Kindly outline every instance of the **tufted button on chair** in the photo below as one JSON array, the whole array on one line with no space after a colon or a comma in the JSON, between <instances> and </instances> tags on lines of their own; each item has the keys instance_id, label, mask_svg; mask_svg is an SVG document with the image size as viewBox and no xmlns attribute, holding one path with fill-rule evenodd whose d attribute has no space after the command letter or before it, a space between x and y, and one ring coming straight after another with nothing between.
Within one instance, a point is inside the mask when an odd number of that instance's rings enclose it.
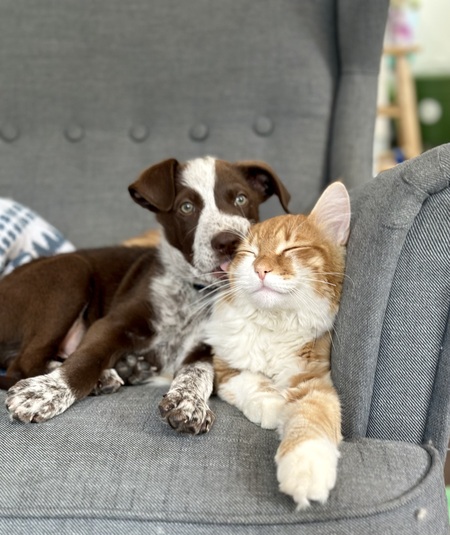
<instances>
[{"instance_id":1,"label":"tufted button on chair","mask_svg":"<svg viewBox=\"0 0 450 535\"><path fill-rule=\"evenodd\" d=\"M192 140L195 141L199 141L197 142L203 141L208 137L209 133L209 129L207 125L202 123L199 123L194 126L190 129L189 134Z\"/></svg>"},{"instance_id":2,"label":"tufted button on chair","mask_svg":"<svg viewBox=\"0 0 450 535\"><path fill-rule=\"evenodd\" d=\"M66 139L70 142L76 143L80 141L84 138L85 133L83 128L81 126L77 125L71 125L65 129L65 135Z\"/></svg>"},{"instance_id":3,"label":"tufted button on chair","mask_svg":"<svg viewBox=\"0 0 450 535\"><path fill-rule=\"evenodd\" d=\"M15 141L19 138L20 134L20 132L17 126L13 124L9 123L7 123L1 127L0 128L0 137L4 142L11 143Z\"/></svg>"},{"instance_id":4,"label":"tufted button on chair","mask_svg":"<svg viewBox=\"0 0 450 535\"><path fill-rule=\"evenodd\" d=\"M146 141L149 136L150 132L148 127L144 125L136 125L132 127L131 126L129 133L130 136L132 140L138 143L142 143L142 142Z\"/></svg>"},{"instance_id":5,"label":"tufted button on chair","mask_svg":"<svg viewBox=\"0 0 450 535\"><path fill-rule=\"evenodd\" d=\"M274 129L274 123L269 117L263 116L259 116L255 121L253 126L255 133L261 136L270 136Z\"/></svg>"}]
</instances>

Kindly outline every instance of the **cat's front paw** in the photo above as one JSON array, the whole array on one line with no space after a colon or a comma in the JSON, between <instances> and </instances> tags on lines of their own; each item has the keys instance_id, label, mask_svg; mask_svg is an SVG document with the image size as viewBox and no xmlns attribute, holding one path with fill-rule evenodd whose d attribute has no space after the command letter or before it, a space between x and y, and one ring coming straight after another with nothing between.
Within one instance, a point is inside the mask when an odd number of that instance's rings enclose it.
<instances>
[{"instance_id":1,"label":"cat's front paw","mask_svg":"<svg viewBox=\"0 0 450 535\"><path fill-rule=\"evenodd\" d=\"M280 490L291 496L297 504L297 509L302 509L309 506L311 501L317 501L324 504L328 498L330 490L335 486L339 452L337 446L329 440L322 439L304 441L287 452L287 444L281 444L276 456L277 468L277 476Z\"/></svg>"},{"instance_id":2,"label":"cat's front paw","mask_svg":"<svg viewBox=\"0 0 450 535\"><path fill-rule=\"evenodd\" d=\"M278 426L280 412L287 401L278 393L273 393L269 393L259 394L253 397L246 405L243 410L244 414L249 420L265 429L276 429Z\"/></svg>"}]
</instances>

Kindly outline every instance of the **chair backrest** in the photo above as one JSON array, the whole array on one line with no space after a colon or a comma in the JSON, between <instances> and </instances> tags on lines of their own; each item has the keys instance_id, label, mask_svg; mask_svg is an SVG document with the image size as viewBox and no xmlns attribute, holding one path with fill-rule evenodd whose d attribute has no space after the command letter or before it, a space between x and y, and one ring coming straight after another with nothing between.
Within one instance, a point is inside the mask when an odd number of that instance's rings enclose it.
<instances>
[{"instance_id":1,"label":"chair backrest","mask_svg":"<svg viewBox=\"0 0 450 535\"><path fill-rule=\"evenodd\" d=\"M189 0L92 0L84 3L77 0L0 0L0 196L13 198L38 211L79 247L115 243L154 224L148 213L131 203L126 187L145 167L169 156L182 160L207 154L234 161L240 159L263 159L276 169L292 193L291 211L308 211L327 182L341 177L351 186L371 178L371 158L378 68L388 0L239 0ZM280 211L275 201L262 210L263 218Z\"/></svg>"}]
</instances>

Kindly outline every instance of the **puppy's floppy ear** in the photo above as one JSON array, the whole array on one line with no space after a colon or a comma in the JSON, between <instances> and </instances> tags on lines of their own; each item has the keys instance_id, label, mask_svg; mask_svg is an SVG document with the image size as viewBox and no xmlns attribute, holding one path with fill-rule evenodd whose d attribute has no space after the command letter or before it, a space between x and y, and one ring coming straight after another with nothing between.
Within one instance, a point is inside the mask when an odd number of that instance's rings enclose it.
<instances>
[{"instance_id":1,"label":"puppy's floppy ear","mask_svg":"<svg viewBox=\"0 0 450 535\"><path fill-rule=\"evenodd\" d=\"M167 212L172 208L175 196L175 178L179 162L174 159L168 159L152 166L143 172L137 180L129 186L128 190L134 201L144 207L154 212Z\"/></svg>"},{"instance_id":2,"label":"puppy's floppy ear","mask_svg":"<svg viewBox=\"0 0 450 535\"><path fill-rule=\"evenodd\" d=\"M241 161L234 163L244 174L252 188L260 193L262 198L262 203L274 194L277 195L285 212L289 213L288 206L290 195L278 176L270 166L264 162L258 161Z\"/></svg>"}]
</instances>

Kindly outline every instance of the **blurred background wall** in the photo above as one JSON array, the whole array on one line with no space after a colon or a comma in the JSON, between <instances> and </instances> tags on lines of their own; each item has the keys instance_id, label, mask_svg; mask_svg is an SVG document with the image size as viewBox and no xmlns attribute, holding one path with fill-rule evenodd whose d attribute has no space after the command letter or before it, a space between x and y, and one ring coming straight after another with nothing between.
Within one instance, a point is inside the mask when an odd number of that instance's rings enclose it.
<instances>
[{"instance_id":1,"label":"blurred background wall","mask_svg":"<svg viewBox=\"0 0 450 535\"><path fill-rule=\"evenodd\" d=\"M374 174L437 145L450 142L450 0L391 0L385 39L385 52L381 62L379 89L379 111L375 134L374 155Z\"/></svg>"}]
</instances>

